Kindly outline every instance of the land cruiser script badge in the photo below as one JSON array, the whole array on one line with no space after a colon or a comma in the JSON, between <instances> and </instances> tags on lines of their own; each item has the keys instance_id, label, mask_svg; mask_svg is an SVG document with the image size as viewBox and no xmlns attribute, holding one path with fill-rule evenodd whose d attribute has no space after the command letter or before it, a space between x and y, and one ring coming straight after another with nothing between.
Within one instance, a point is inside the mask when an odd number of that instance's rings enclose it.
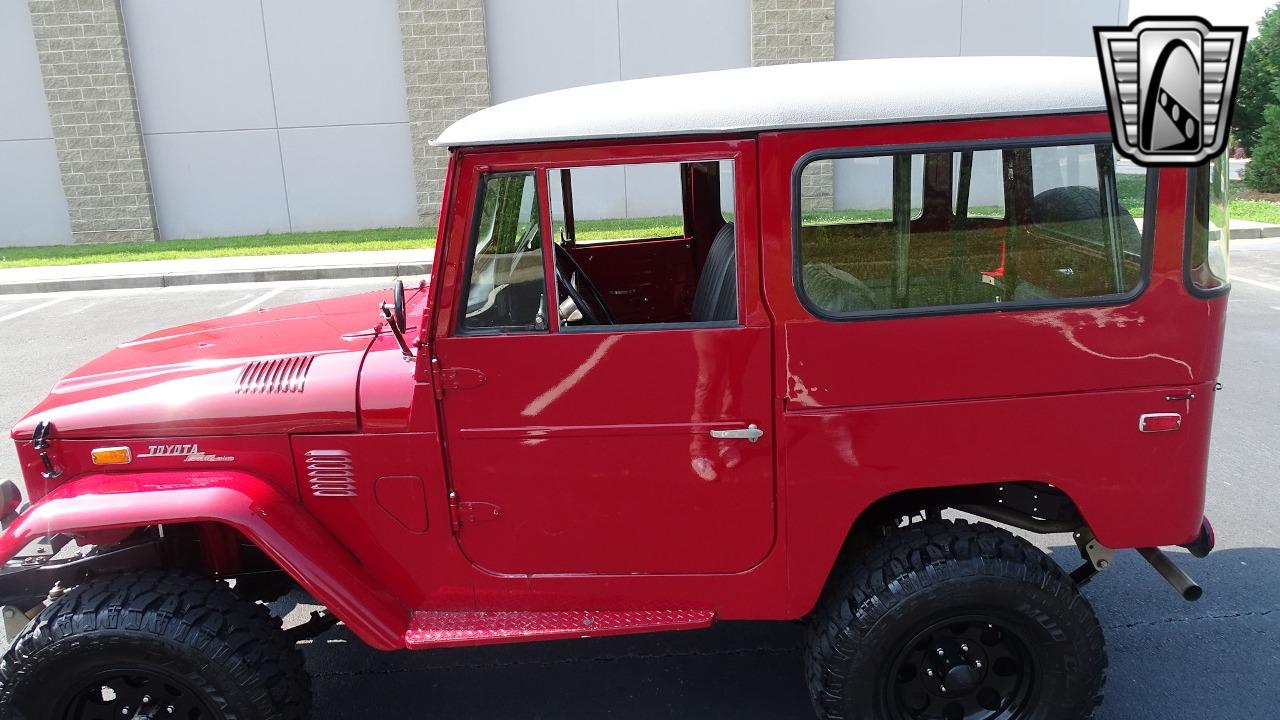
<instances>
[{"instance_id":1,"label":"land cruiser script badge","mask_svg":"<svg viewBox=\"0 0 1280 720\"><path fill-rule=\"evenodd\" d=\"M185 456L184 462L229 462L234 460L233 456L211 454L201 451L198 444L181 444L177 445L149 445L146 453L140 454L136 457L142 458L151 457L166 457Z\"/></svg>"},{"instance_id":2,"label":"land cruiser script badge","mask_svg":"<svg viewBox=\"0 0 1280 720\"><path fill-rule=\"evenodd\" d=\"M1222 152L1227 140L1244 45L1245 27L1213 27L1199 17L1141 17L1127 27L1095 27L1095 36L1116 144L1121 154L1142 165L1187 165L1199 163Z\"/></svg>"}]
</instances>

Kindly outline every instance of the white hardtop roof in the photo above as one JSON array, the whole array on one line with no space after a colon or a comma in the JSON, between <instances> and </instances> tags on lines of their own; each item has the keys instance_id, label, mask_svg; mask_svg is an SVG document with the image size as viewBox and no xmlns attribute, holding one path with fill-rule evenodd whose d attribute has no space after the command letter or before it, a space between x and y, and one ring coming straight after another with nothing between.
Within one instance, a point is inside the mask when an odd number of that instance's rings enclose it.
<instances>
[{"instance_id":1,"label":"white hardtop roof","mask_svg":"<svg viewBox=\"0 0 1280 720\"><path fill-rule=\"evenodd\" d=\"M474 113L450 125L433 144L448 147L509 144L535 142L714 134L913 121L1106 110L1098 60L1085 57L949 57L842 61L736 69L605 83L566 89L513 100Z\"/></svg>"}]
</instances>

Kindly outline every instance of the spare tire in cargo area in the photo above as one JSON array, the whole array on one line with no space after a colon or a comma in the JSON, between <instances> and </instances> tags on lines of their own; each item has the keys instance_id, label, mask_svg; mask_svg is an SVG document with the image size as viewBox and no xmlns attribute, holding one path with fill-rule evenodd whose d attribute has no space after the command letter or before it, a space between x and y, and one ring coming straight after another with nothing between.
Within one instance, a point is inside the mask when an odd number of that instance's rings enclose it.
<instances>
[{"instance_id":1,"label":"spare tire in cargo area","mask_svg":"<svg viewBox=\"0 0 1280 720\"><path fill-rule=\"evenodd\" d=\"M1034 224L1067 223L1082 223L1071 232L1099 244L1106 245L1105 224L1089 222L1103 217L1102 203L1098 189L1086 186L1063 186L1046 190L1032 197L1031 216ZM1142 250L1142 233L1132 215L1124 206L1117 203L1117 223L1119 246L1125 252L1140 255Z\"/></svg>"}]
</instances>

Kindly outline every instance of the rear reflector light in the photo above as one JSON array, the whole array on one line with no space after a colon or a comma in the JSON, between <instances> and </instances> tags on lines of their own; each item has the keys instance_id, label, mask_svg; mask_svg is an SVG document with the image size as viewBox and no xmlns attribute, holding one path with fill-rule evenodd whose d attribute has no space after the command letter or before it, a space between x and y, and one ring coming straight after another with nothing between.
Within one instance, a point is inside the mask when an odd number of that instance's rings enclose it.
<instances>
[{"instance_id":1,"label":"rear reflector light","mask_svg":"<svg viewBox=\"0 0 1280 720\"><path fill-rule=\"evenodd\" d=\"M1139 430L1142 432L1162 432L1178 430L1181 424L1181 415L1177 413L1151 413L1140 416L1139 423Z\"/></svg>"},{"instance_id":2,"label":"rear reflector light","mask_svg":"<svg viewBox=\"0 0 1280 720\"><path fill-rule=\"evenodd\" d=\"M109 447L107 448L96 448L91 451L92 462L96 465L118 465L130 463L132 459L129 447Z\"/></svg>"}]
</instances>

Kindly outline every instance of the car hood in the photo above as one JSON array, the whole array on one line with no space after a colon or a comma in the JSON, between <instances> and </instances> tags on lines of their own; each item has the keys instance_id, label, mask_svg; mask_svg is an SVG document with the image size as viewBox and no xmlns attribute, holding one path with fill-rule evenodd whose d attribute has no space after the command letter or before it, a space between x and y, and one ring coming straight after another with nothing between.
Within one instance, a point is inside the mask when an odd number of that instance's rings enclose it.
<instances>
[{"instance_id":1,"label":"car hood","mask_svg":"<svg viewBox=\"0 0 1280 720\"><path fill-rule=\"evenodd\" d=\"M13 430L14 438L28 439L38 422L51 421L57 438L112 438L355 431L358 371L379 320L377 306L387 295L381 292L260 310L158 331L122 344L66 376Z\"/></svg>"}]
</instances>

